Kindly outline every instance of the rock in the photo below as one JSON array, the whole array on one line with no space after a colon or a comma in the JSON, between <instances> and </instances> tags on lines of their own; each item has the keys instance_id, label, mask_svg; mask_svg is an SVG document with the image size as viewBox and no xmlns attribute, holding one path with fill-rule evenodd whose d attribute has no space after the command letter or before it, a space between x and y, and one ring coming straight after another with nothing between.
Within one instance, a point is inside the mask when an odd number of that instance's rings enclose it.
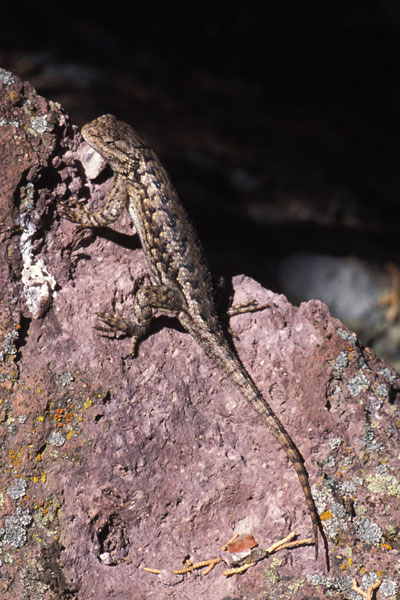
<instances>
[{"instance_id":1,"label":"rock","mask_svg":"<svg viewBox=\"0 0 400 600\"><path fill-rule=\"evenodd\" d=\"M283 551L241 575L225 578L219 564L208 575L172 573L185 567L187 558L194 563L221 555L221 548L235 533L252 535L264 548L296 529L301 539L311 536L310 520L298 478L282 450L261 421L174 319L160 316L133 359L128 356L129 340L104 338L94 329L97 311L117 310L129 315L134 290L150 280L148 267L125 213L111 231L75 233L75 226L59 216L58 204L75 193L95 203L102 199L110 184L110 170L101 163L94 167L93 156L61 107L39 97L30 85L0 70L1 193L2 215L0 272L4 284L0 292L1 378L0 428L2 460L0 503L0 584L4 600L32 598L54 599L74 597L84 600L139 598L164 600L280 597L325 598L326 591L350 594L352 577L356 572L363 587L380 570L383 590L395 593L400 487L398 476L399 418L397 374L365 347L317 300L297 307L243 275L234 278L235 304L254 299L269 306L264 311L232 317L230 324L238 353L302 452L329 543L331 573L325 572L323 550L317 564L310 545ZM158 569L160 574L145 572L144 567ZM367 579L359 578L361 567Z\"/></svg>"}]
</instances>

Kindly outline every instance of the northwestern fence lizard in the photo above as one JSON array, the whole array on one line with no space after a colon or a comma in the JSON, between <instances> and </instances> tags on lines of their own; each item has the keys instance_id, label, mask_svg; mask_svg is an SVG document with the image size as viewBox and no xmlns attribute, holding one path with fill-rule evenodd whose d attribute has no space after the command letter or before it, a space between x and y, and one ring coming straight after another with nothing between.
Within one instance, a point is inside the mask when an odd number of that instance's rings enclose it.
<instances>
[{"instance_id":1,"label":"northwestern fence lizard","mask_svg":"<svg viewBox=\"0 0 400 600\"><path fill-rule=\"evenodd\" d=\"M296 471L302 487L312 522L316 558L318 554L318 530L325 537L311 492L308 475L300 452L280 421L227 341L214 305L213 288L211 277L201 244L169 178L158 157L146 140L136 133L132 127L110 115L104 115L85 125L82 129L83 139L109 163L114 172L112 188L104 207L91 213L84 206L64 206L63 213L70 220L88 228L110 225L127 208L144 250L155 284L141 287L135 297L133 313L130 318L104 313L97 315L104 326L97 329L105 331L121 331L132 337L131 352L134 353L137 341L146 333L155 310L164 311L175 314L184 328L200 345L208 356L233 383L248 402L261 417L286 452Z\"/></svg>"}]
</instances>

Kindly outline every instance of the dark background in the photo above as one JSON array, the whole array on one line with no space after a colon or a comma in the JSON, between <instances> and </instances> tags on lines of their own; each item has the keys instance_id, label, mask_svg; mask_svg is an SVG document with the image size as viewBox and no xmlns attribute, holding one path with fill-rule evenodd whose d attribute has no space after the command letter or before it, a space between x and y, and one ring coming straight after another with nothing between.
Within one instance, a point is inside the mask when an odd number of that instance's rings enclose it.
<instances>
[{"instance_id":1,"label":"dark background","mask_svg":"<svg viewBox=\"0 0 400 600\"><path fill-rule=\"evenodd\" d=\"M77 125L111 111L147 136L159 153L201 235L214 272L230 275L244 272L279 292L279 263L285 256L303 252L358 257L379 270L387 260L399 263L399 50L400 6L397 1L319 1L199 4L149 3L65 4L15 2L3 11L0 45L0 65L32 82L40 94L62 103Z\"/></svg>"}]
</instances>

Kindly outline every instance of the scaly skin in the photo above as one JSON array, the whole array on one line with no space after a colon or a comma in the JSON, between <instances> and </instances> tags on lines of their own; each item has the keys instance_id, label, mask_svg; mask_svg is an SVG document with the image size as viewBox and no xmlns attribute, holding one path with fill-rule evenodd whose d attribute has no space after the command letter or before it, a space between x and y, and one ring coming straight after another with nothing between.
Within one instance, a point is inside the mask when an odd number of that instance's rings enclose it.
<instances>
[{"instance_id":1,"label":"scaly skin","mask_svg":"<svg viewBox=\"0 0 400 600\"><path fill-rule=\"evenodd\" d=\"M312 522L316 558L318 554L318 531L323 532L311 491L307 472L300 452L280 421L227 341L215 310L211 277L201 244L169 178L158 157L145 140L136 133L129 125L119 121L113 115L105 115L84 126L82 132L85 141L109 163L114 172L112 189L104 208L92 213L84 209L64 209L64 214L70 219L85 227L105 226L116 220L123 210L127 208L138 234L156 285L142 287L136 294L133 313L130 319L107 313L99 314L100 319L110 329L98 328L105 331L122 330L132 337L131 352L135 350L136 342L146 333L155 309L175 314L182 325L202 347L207 355L232 382L253 408L259 414L288 455L295 469L302 487Z\"/></svg>"}]
</instances>

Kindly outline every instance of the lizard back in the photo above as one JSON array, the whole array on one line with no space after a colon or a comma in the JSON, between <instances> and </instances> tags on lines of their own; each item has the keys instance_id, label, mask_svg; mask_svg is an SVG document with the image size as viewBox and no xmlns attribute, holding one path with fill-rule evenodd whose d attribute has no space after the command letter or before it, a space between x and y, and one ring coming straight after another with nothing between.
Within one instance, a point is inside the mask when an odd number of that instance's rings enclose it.
<instances>
[{"instance_id":1,"label":"lizard back","mask_svg":"<svg viewBox=\"0 0 400 600\"><path fill-rule=\"evenodd\" d=\"M110 115L106 115L83 127L82 132L84 139L108 161L114 172L126 178L129 200L127 208L138 234L155 282L180 289L191 315L197 315L212 329L219 329L219 324L214 305L212 280L201 242L191 221L180 201L171 180L157 155L145 139L140 136L132 127ZM107 147L112 150L107 153Z\"/></svg>"},{"instance_id":2,"label":"lizard back","mask_svg":"<svg viewBox=\"0 0 400 600\"><path fill-rule=\"evenodd\" d=\"M200 240L165 170L156 154L145 140L129 125L119 121L112 115L105 115L82 127L83 138L107 160L115 173L116 183L125 193L124 200L139 236L150 268L156 283L168 287L178 299L177 316L183 326L201 346L205 352L232 382L257 413L261 415L264 421L286 452L296 471L304 493L312 522L315 543L316 557L318 552L318 530L324 535L311 492L308 476L301 454L292 439L259 390L252 378L227 340L215 310L211 277Z\"/></svg>"}]
</instances>

